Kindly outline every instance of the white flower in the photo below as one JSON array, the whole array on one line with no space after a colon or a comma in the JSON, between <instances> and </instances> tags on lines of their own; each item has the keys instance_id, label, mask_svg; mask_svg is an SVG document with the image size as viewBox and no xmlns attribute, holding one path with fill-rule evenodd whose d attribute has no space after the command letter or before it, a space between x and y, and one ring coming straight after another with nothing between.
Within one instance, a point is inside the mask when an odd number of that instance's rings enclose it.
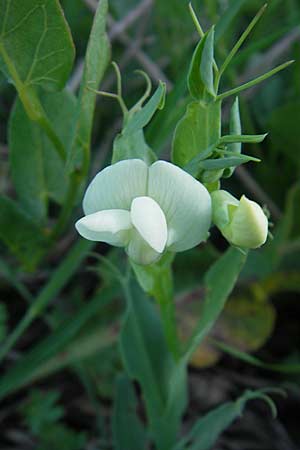
<instances>
[{"instance_id":1,"label":"white flower","mask_svg":"<svg viewBox=\"0 0 300 450\"><path fill-rule=\"evenodd\" d=\"M236 246L249 249L253 249L262 246L266 241L268 233L268 220L261 207L255 202L250 200L243 195L239 201L226 191L222 190L213 191L211 195L212 200L213 222L220 230L224 237L232 244Z\"/></svg>"},{"instance_id":2,"label":"white flower","mask_svg":"<svg viewBox=\"0 0 300 450\"><path fill-rule=\"evenodd\" d=\"M135 159L121 161L106 168L97 174L86 191L83 202L84 217L77 221L76 226L79 233L86 239L105 242L115 246L124 247L130 258L138 264L150 264L158 260L165 251L179 252L192 248L208 237L208 231L211 221L211 200L208 192L203 185L187 173L178 167L165 161L157 161L149 167L141 160Z\"/></svg>"}]
</instances>

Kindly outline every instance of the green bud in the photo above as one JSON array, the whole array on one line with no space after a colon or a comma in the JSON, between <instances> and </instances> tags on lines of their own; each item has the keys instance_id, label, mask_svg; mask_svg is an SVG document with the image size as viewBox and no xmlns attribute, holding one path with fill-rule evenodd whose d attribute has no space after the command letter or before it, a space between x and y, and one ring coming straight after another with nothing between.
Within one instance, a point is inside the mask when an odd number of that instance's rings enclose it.
<instances>
[{"instance_id":1,"label":"green bud","mask_svg":"<svg viewBox=\"0 0 300 450\"><path fill-rule=\"evenodd\" d=\"M256 202L249 200L244 194L239 201L229 193L223 190L219 190L211 193L212 203L212 218L213 222L219 229L224 237L233 245L243 248L251 249L258 248L266 242L268 231L268 220L261 207Z\"/></svg>"}]
</instances>

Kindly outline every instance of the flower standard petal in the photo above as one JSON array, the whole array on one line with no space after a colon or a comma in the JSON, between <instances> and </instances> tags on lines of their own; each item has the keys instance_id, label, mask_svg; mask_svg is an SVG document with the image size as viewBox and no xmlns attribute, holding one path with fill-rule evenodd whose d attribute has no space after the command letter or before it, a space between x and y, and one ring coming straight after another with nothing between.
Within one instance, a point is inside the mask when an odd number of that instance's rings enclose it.
<instances>
[{"instance_id":1,"label":"flower standard petal","mask_svg":"<svg viewBox=\"0 0 300 450\"><path fill-rule=\"evenodd\" d=\"M75 226L80 235L89 240L105 242L112 245L119 246L125 246L128 244L130 237L130 232L132 228L129 211L118 209L106 210L87 215L76 222Z\"/></svg>"},{"instance_id":2,"label":"flower standard petal","mask_svg":"<svg viewBox=\"0 0 300 450\"><path fill-rule=\"evenodd\" d=\"M156 252L161 253L164 251L166 245L168 234L166 219L162 210L156 201L149 197L144 196L142 197L138 197L133 200L131 207L131 220L133 225L142 237Z\"/></svg>"},{"instance_id":3,"label":"flower standard petal","mask_svg":"<svg viewBox=\"0 0 300 450\"><path fill-rule=\"evenodd\" d=\"M156 201L161 207L166 217L168 229L168 240L167 245L171 251L183 251L192 248L202 241L207 239L211 220L211 201L210 196L206 188L189 174L173 164L163 161L157 161L149 168L148 187L148 195Z\"/></svg>"},{"instance_id":4,"label":"flower standard petal","mask_svg":"<svg viewBox=\"0 0 300 450\"><path fill-rule=\"evenodd\" d=\"M136 197L146 195L148 166L141 160L135 159L121 161L108 167L98 173L92 181L86 191L83 202L83 207L85 214L91 214L98 211L114 209L124 209L129 210L133 199Z\"/></svg>"}]
</instances>

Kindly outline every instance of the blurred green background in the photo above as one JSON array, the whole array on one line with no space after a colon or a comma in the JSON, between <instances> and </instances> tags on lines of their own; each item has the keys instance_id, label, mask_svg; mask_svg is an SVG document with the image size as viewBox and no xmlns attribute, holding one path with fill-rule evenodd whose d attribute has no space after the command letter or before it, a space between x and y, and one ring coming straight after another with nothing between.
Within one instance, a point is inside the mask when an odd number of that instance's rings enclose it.
<instances>
[{"instance_id":1,"label":"blurred green background","mask_svg":"<svg viewBox=\"0 0 300 450\"><path fill-rule=\"evenodd\" d=\"M291 67L258 86L242 94L240 98L244 134L270 133L264 143L246 148L245 152L261 159L262 164L250 163L239 168L223 186L237 196L244 194L269 209L273 236L263 248L252 252L236 288L213 332L213 337L270 364L278 362L286 365L285 373L245 362L224 352L209 339L195 354L190 369L190 406L185 418L185 427L210 408L237 395L242 389L287 385L288 398L278 400L278 418L275 422L264 405L253 402L242 420L236 423L221 437L217 450L295 450L300 447L300 432L297 420L300 406L299 371L288 369L300 363L300 303L300 57L300 0L271 0L265 13L226 73L222 88L226 89L248 80L289 59L297 60ZM32 324L5 360L0 385L0 392L4 399L0 407L0 449L74 450L87 449L107 450L112 448L111 421L115 378L122 369L116 338L124 305L116 284L105 264L85 245L74 250L72 246L77 239L73 224L82 211L79 204L68 229L47 258L33 273L27 271L10 253L4 242L0 242L0 343L22 317L28 305L55 272L61 281L61 288L53 294L53 301L42 316ZM146 131L147 143L163 158L169 157L174 129L187 104L186 76L189 62L198 37L188 11L188 2L181 0L110 0L108 31L112 47L112 59L119 64L122 73L125 102L130 106L139 98L145 88L143 77L133 72L140 68L149 74L155 87L159 79L167 82L168 94L165 108L158 112ZM217 230L212 230L212 238L209 244L177 256L175 263L175 280L179 322L183 339L192 331L194 315L201 315L201 283L204 272L227 246ZM194 0L193 5L205 30L216 22L216 60L222 60L263 3L255 0ZM113 100L101 98L97 105L94 122L91 176L111 161L112 141L121 127L121 112ZM97 0L62 0L62 5L76 45L76 63L67 88L76 93L79 85L83 60ZM10 176L7 125L16 92L0 74L0 193L15 198ZM125 256L101 244L93 249L121 265ZM109 66L101 90L112 91L116 89L114 72ZM60 266L67 251L74 264L66 270ZM224 106L223 124L226 132L230 100ZM52 216L57 215L53 204ZM145 413L139 405L141 417Z\"/></svg>"}]
</instances>

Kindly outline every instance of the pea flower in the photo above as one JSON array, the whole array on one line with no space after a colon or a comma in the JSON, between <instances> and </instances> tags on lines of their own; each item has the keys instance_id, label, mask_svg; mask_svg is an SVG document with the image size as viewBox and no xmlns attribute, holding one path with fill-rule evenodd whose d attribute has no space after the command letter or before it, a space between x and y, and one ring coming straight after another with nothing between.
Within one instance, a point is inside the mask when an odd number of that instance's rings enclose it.
<instances>
[{"instance_id":1,"label":"pea flower","mask_svg":"<svg viewBox=\"0 0 300 450\"><path fill-rule=\"evenodd\" d=\"M208 237L208 232L211 222L211 200L207 189L199 182L190 175L178 167L166 161L157 161L148 167L144 161L137 159L130 159L121 161L107 167L96 175L88 187L83 200L84 217L77 221L76 226L77 230L84 238L94 241L101 241L119 247L124 247L130 258L135 262L143 265L150 264L158 260L166 250L173 252L179 252L192 248Z\"/></svg>"},{"instance_id":2,"label":"pea flower","mask_svg":"<svg viewBox=\"0 0 300 450\"><path fill-rule=\"evenodd\" d=\"M212 203L212 218L213 222L219 229L225 238L232 244L236 246L248 249L253 249L259 247L265 243L268 233L268 220L261 207L256 202L249 200L244 194L239 201L229 193L223 190L218 190L211 193Z\"/></svg>"}]
</instances>

